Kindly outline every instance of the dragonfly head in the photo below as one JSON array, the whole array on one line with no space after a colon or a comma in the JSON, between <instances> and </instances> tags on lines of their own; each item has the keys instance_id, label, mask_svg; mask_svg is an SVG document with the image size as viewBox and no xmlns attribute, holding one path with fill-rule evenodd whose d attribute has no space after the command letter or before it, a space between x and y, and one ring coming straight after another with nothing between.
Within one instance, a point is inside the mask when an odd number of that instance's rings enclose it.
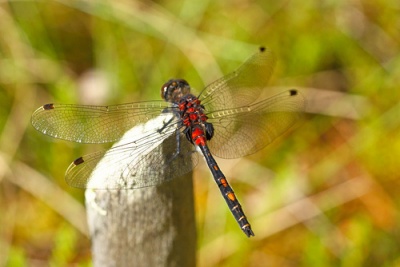
<instances>
[{"instance_id":1,"label":"dragonfly head","mask_svg":"<svg viewBox=\"0 0 400 267\"><path fill-rule=\"evenodd\" d=\"M182 79L172 79L167 82L161 87L161 96L165 101L173 103L177 103L182 97L190 93L190 86L186 80Z\"/></svg>"}]
</instances>

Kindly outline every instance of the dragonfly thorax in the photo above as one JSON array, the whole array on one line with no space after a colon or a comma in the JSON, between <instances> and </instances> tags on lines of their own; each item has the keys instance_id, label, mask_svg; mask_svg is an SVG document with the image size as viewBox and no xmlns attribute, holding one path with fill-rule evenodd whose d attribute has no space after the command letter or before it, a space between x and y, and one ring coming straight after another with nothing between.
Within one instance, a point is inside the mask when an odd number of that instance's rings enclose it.
<instances>
[{"instance_id":1,"label":"dragonfly thorax","mask_svg":"<svg viewBox=\"0 0 400 267\"><path fill-rule=\"evenodd\" d=\"M199 145L205 145L206 141L211 139L214 133L214 129L212 124L207 122L208 117L206 116L204 106L201 104L199 99L195 96L191 94L188 94L181 98L178 104L179 113L182 121L183 126L186 127L184 131L188 140L194 144Z\"/></svg>"},{"instance_id":2,"label":"dragonfly thorax","mask_svg":"<svg viewBox=\"0 0 400 267\"><path fill-rule=\"evenodd\" d=\"M182 79L172 79L167 82L161 87L161 96L165 101L173 103L178 103L183 97L184 96L190 93L190 86L186 80Z\"/></svg>"}]
</instances>

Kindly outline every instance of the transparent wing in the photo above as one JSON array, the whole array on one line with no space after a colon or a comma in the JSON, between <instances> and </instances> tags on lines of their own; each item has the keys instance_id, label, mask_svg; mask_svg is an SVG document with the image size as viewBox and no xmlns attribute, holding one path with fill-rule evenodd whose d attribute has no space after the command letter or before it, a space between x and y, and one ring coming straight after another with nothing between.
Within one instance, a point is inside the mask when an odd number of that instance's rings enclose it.
<instances>
[{"instance_id":1,"label":"transparent wing","mask_svg":"<svg viewBox=\"0 0 400 267\"><path fill-rule=\"evenodd\" d=\"M199 98L207 111L211 111L225 109L230 109L249 105L254 102L265 88L269 80L275 64L275 59L271 51L265 48L261 48L259 52L255 54L251 57L235 71L217 80L206 87L199 96Z\"/></svg>"},{"instance_id":2,"label":"transparent wing","mask_svg":"<svg viewBox=\"0 0 400 267\"><path fill-rule=\"evenodd\" d=\"M295 124L300 118L305 107L305 101L302 95L295 90L290 90L248 106L244 106L232 109L228 109L213 111L206 114L209 118L208 122L212 123L215 131L212 139L208 142L211 152L215 155L222 158L236 158L251 154L265 147Z\"/></svg>"},{"instance_id":3,"label":"transparent wing","mask_svg":"<svg viewBox=\"0 0 400 267\"><path fill-rule=\"evenodd\" d=\"M111 149L90 154L75 160L68 168L66 174L66 182L73 187L99 189L135 189L144 187L157 185L174 178L179 177L192 170L198 161L197 153L195 153L193 145L187 141L183 134L178 132L180 140L179 145L179 149L176 141L177 127L176 123L171 123L164 127L162 132L154 131L155 127L151 125L155 123L159 125L170 119L164 118L165 119L156 118L145 125L136 127L126 133L122 140L129 140L129 142L118 142Z\"/></svg>"},{"instance_id":4,"label":"transparent wing","mask_svg":"<svg viewBox=\"0 0 400 267\"><path fill-rule=\"evenodd\" d=\"M136 125L144 123L162 113L164 109L169 107L169 104L163 101L153 101L151 102L141 102L108 106L94 106L76 105L54 104L47 104L37 109L33 114L31 120L33 126L39 131L45 134L56 138L83 143L106 143L119 140L124 133Z\"/></svg>"}]
</instances>

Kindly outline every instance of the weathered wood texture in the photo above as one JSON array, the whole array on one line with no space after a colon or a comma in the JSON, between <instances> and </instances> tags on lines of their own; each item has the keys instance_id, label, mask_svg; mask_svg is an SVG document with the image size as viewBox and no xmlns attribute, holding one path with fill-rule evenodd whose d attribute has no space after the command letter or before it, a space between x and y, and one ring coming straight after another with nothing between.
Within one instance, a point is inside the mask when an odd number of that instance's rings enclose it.
<instances>
[{"instance_id":1,"label":"weathered wood texture","mask_svg":"<svg viewBox=\"0 0 400 267\"><path fill-rule=\"evenodd\" d=\"M135 266L154 267L161 266L192 267L196 265L196 232L194 207L192 172L171 181L171 177L143 177L149 179L154 178L158 181L163 180L169 180L157 186L131 190L86 190L87 217L92 241L93 262L95 267L119 266ZM163 142L176 142L176 135L172 136ZM186 140L182 140L183 145L192 145ZM157 149L161 151L163 148L161 144ZM153 150L149 153L158 153Z\"/></svg>"},{"instance_id":2,"label":"weathered wood texture","mask_svg":"<svg viewBox=\"0 0 400 267\"><path fill-rule=\"evenodd\" d=\"M88 222L92 239L93 266L195 266L196 237L193 204L193 197L192 180L188 177L181 177L161 186L136 190L106 191L87 191L87 210ZM183 184L186 190L180 189Z\"/></svg>"}]
</instances>

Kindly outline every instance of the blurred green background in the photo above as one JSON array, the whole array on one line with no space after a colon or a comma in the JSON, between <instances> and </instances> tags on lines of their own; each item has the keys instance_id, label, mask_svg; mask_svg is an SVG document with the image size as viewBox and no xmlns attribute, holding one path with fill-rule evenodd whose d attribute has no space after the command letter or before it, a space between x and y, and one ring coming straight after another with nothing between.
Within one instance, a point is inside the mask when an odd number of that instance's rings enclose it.
<instances>
[{"instance_id":1,"label":"blurred green background","mask_svg":"<svg viewBox=\"0 0 400 267\"><path fill-rule=\"evenodd\" d=\"M235 160L217 160L234 188L254 229L255 238L247 239L237 226L216 187L205 165L201 163L194 173L198 242L198 266L400 266L400 217L399 206L400 140L399 136L400 112L400 2L395 0L307 1L300 0L284 1L66 1L0 1L0 266L91 266L90 242L85 219L83 191L68 187L64 181L64 173L71 160L100 148L55 140L36 132L30 124L30 116L36 108L46 103L113 104L144 100L159 99L160 86L171 77L186 78L199 93L203 86L235 69L261 45L272 48L278 60L266 97L274 90L296 87L307 97L307 113L303 122L267 148L249 157Z\"/></svg>"}]
</instances>

